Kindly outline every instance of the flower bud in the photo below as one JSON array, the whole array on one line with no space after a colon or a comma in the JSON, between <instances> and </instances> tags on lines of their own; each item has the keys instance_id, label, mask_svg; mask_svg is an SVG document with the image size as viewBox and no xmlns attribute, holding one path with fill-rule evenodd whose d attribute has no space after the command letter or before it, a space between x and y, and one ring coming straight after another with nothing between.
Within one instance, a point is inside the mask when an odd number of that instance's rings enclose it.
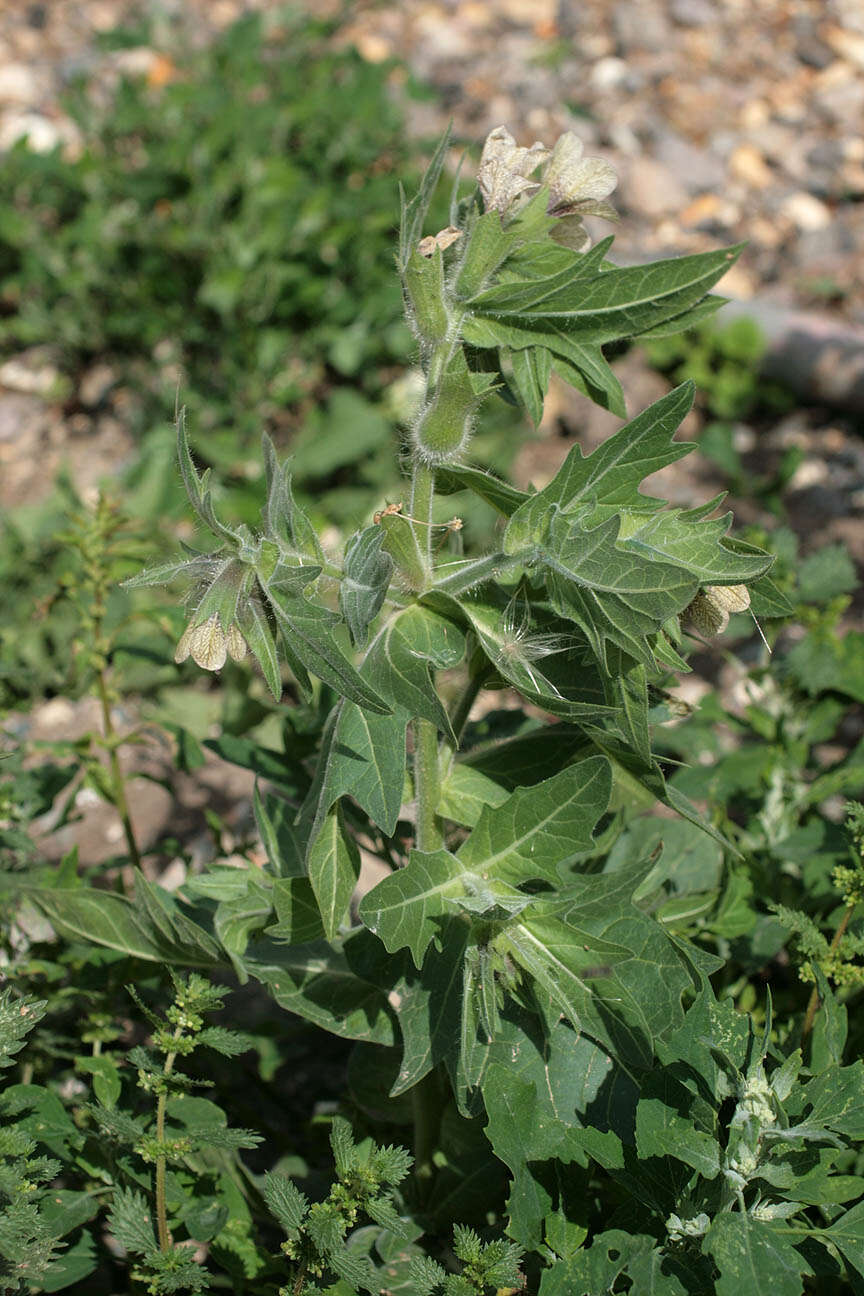
<instances>
[{"instance_id":1,"label":"flower bud","mask_svg":"<svg viewBox=\"0 0 864 1296\"><path fill-rule=\"evenodd\" d=\"M446 388L423 409L413 432L414 446L424 461L432 465L439 465L456 461L467 446L471 431L473 405L467 410L463 400L453 398Z\"/></svg>"}]
</instances>

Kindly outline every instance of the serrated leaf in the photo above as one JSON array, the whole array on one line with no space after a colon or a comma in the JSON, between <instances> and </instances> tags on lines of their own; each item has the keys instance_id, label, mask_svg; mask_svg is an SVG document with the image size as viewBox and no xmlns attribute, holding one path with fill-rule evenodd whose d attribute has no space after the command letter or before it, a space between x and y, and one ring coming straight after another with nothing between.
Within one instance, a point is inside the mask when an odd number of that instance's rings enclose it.
<instances>
[{"instance_id":1,"label":"serrated leaf","mask_svg":"<svg viewBox=\"0 0 864 1296\"><path fill-rule=\"evenodd\" d=\"M591 843L593 828L607 807L611 781L608 765L602 758L579 763L539 786L515 791L498 809L484 808L476 828L455 856L444 850L427 853L413 851L407 866L386 878L364 897L359 908L362 921L380 937L390 952L408 946L417 967L421 967L427 947L457 908L469 913L518 912L528 901L513 889L521 883L537 878L557 880L556 863L563 863Z\"/></svg>"},{"instance_id":2,"label":"serrated leaf","mask_svg":"<svg viewBox=\"0 0 864 1296\"><path fill-rule=\"evenodd\" d=\"M381 630L370 647L364 666L364 674L377 691L393 706L401 707L410 718L420 717L431 721L445 734L451 734L450 722L434 687L431 670L453 667L462 659L465 646L464 634L457 625L427 608L414 604L394 615Z\"/></svg>"},{"instance_id":3,"label":"serrated leaf","mask_svg":"<svg viewBox=\"0 0 864 1296\"><path fill-rule=\"evenodd\" d=\"M351 969L342 950L323 941L290 947L263 942L251 945L243 959L247 972L265 985L280 1006L342 1037L392 1045L394 1040L393 1017L385 995L374 985L361 979Z\"/></svg>"},{"instance_id":4,"label":"serrated leaf","mask_svg":"<svg viewBox=\"0 0 864 1296\"><path fill-rule=\"evenodd\" d=\"M333 637L333 629L339 619L325 608L307 599L278 593L270 587L266 591L277 623L280 629L289 662L296 676L295 662L299 662L301 667L298 683L303 687L305 671L309 671L331 686L341 695L374 712L387 714L391 708L360 676L355 668L339 648Z\"/></svg>"},{"instance_id":5,"label":"serrated leaf","mask_svg":"<svg viewBox=\"0 0 864 1296\"><path fill-rule=\"evenodd\" d=\"M693 384L686 382L655 402L611 436L589 456L584 456L579 445L573 448L553 478L543 490L523 503L512 518L506 534L504 550L512 553L543 539L551 505L557 505L565 512L572 512L581 506L608 506L616 511L629 508L644 512L660 507L663 502L640 493L639 486L644 478L688 454L694 443L676 442L671 439L693 402Z\"/></svg>"},{"instance_id":6,"label":"serrated leaf","mask_svg":"<svg viewBox=\"0 0 864 1296\"><path fill-rule=\"evenodd\" d=\"M267 1172L264 1177L262 1193L268 1206L286 1233L291 1234L300 1228L309 1208L308 1200L292 1181L285 1176L277 1173Z\"/></svg>"},{"instance_id":7,"label":"serrated leaf","mask_svg":"<svg viewBox=\"0 0 864 1296\"><path fill-rule=\"evenodd\" d=\"M632 337L680 314L698 303L729 268L741 250L741 245L734 248L658 261L641 266L613 267L561 283L562 274L533 284L533 301L529 304L507 286L493 287L474 296L471 301L472 321L481 320L490 327L482 337L473 336L481 331L466 324L464 338L478 346L490 345L486 337L501 329L500 341L513 346L513 332L564 328L567 338L579 342L603 343L619 338ZM535 339L543 345L550 345L542 338ZM531 344L530 336L522 345Z\"/></svg>"},{"instance_id":8,"label":"serrated leaf","mask_svg":"<svg viewBox=\"0 0 864 1296\"><path fill-rule=\"evenodd\" d=\"M113 1235L124 1248L136 1254L145 1254L156 1250L156 1240L149 1208L144 1194L135 1190L120 1188L115 1192L107 1224Z\"/></svg>"},{"instance_id":9,"label":"serrated leaf","mask_svg":"<svg viewBox=\"0 0 864 1296\"><path fill-rule=\"evenodd\" d=\"M551 370L551 353L543 347L532 347L510 352L512 380L521 402L535 425L539 424L542 418L544 401L549 382Z\"/></svg>"},{"instance_id":10,"label":"serrated leaf","mask_svg":"<svg viewBox=\"0 0 864 1296\"><path fill-rule=\"evenodd\" d=\"M342 796L351 795L371 819L389 837L395 830L403 795L406 764L406 734L409 716L406 710L397 704L390 715L373 714L347 701L339 704L331 737L322 752L316 791L316 822ZM364 672L375 674L375 667L364 667Z\"/></svg>"},{"instance_id":11,"label":"serrated leaf","mask_svg":"<svg viewBox=\"0 0 864 1296\"><path fill-rule=\"evenodd\" d=\"M349 630L352 641L356 647L363 647L367 640L368 628L383 604L393 571L393 561L389 553L382 550L384 534L379 526L371 526L355 534L346 546L339 594L340 610Z\"/></svg>"},{"instance_id":12,"label":"serrated leaf","mask_svg":"<svg viewBox=\"0 0 864 1296\"><path fill-rule=\"evenodd\" d=\"M345 917L360 871L359 852L353 840L344 830L338 809L329 811L310 846L307 861L309 879L315 894L326 936L331 940L336 936Z\"/></svg>"},{"instance_id":13,"label":"serrated leaf","mask_svg":"<svg viewBox=\"0 0 864 1296\"><path fill-rule=\"evenodd\" d=\"M99 1259L94 1241L89 1232L85 1231L62 1254L51 1262L38 1278L39 1285L42 1291L49 1293L60 1291L80 1282L94 1272L98 1265Z\"/></svg>"},{"instance_id":14,"label":"serrated leaf","mask_svg":"<svg viewBox=\"0 0 864 1296\"><path fill-rule=\"evenodd\" d=\"M0 1069L12 1066L16 1055L25 1044L27 1035L35 1027L45 1014L48 1001L35 999L28 995L21 997L13 996L11 988L7 987L0 991Z\"/></svg>"},{"instance_id":15,"label":"serrated leaf","mask_svg":"<svg viewBox=\"0 0 864 1296\"><path fill-rule=\"evenodd\" d=\"M801 1296L803 1288L803 1274L810 1272L810 1266L792 1244L801 1237L782 1222L770 1223L758 1220L747 1214L737 1211L716 1216L703 1242L703 1247L713 1258L720 1272L716 1285L717 1296L741 1296L742 1292L770 1291L778 1296Z\"/></svg>"},{"instance_id":16,"label":"serrated leaf","mask_svg":"<svg viewBox=\"0 0 864 1296\"><path fill-rule=\"evenodd\" d=\"M77 888L73 890L31 890L28 895L45 915L58 932L74 939L84 939L148 961L163 962L167 959L185 966L202 967L212 966L219 959L195 941L188 947L178 947L173 938L166 939L164 927L154 925L146 913L137 909L123 897L105 891Z\"/></svg>"},{"instance_id":17,"label":"serrated leaf","mask_svg":"<svg viewBox=\"0 0 864 1296\"><path fill-rule=\"evenodd\" d=\"M527 493L516 489L512 485L488 472L471 466L455 464L443 467L436 472L436 488L440 493L449 494L468 489L488 503L500 513L508 517L529 497Z\"/></svg>"}]
</instances>

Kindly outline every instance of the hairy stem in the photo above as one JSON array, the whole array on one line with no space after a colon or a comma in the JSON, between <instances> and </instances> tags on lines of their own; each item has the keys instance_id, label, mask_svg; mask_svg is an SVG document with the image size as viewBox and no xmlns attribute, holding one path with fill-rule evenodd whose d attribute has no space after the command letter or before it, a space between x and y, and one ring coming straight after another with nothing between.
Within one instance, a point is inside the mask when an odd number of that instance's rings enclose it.
<instances>
[{"instance_id":1,"label":"hairy stem","mask_svg":"<svg viewBox=\"0 0 864 1296\"><path fill-rule=\"evenodd\" d=\"M450 717L452 727L456 740L456 750L461 744L461 740L470 715L470 712L490 673L488 664L484 659L476 669L472 662L466 687L458 699Z\"/></svg>"},{"instance_id":2,"label":"hairy stem","mask_svg":"<svg viewBox=\"0 0 864 1296\"><path fill-rule=\"evenodd\" d=\"M413 470L411 492L411 505L410 512L413 522L417 544L420 553L424 558L424 564L427 574L427 579L431 578L431 558L432 512L434 497L434 469L423 464L416 463Z\"/></svg>"},{"instance_id":3,"label":"hairy stem","mask_svg":"<svg viewBox=\"0 0 864 1296\"><path fill-rule=\"evenodd\" d=\"M443 839L437 813L440 790L438 736L435 724L419 717L413 720L415 787L417 812L416 817L416 845L419 850L432 851L441 846ZM434 496L434 470L416 460L412 473L411 513L418 548L423 558L428 580L431 580L431 521Z\"/></svg>"},{"instance_id":4,"label":"hairy stem","mask_svg":"<svg viewBox=\"0 0 864 1296\"><path fill-rule=\"evenodd\" d=\"M801 1043L803 1048L807 1041L814 1025L816 1014L820 1005L820 999L817 987L815 985L810 996L802 1029ZM856 905L853 903L848 905L841 918L829 948L829 953L835 952L845 932Z\"/></svg>"},{"instance_id":5,"label":"hairy stem","mask_svg":"<svg viewBox=\"0 0 864 1296\"><path fill-rule=\"evenodd\" d=\"M414 741L414 759L416 806L416 847L422 851L434 851L443 844L443 835L437 813L440 790L438 734L435 724L428 720L417 718L413 721Z\"/></svg>"},{"instance_id":6,"label":"hairy stem","mask_svg":"<svg viewBox=\"0 0 864 1296\"><path fill-rule=\"evenodd\" d=\"M166 1193L166 1158L163 1152L157 1155L155 1166L155 1189L158 1238L160 1250L166 1252L172 1247L167 1222ZM164 1131L167 1100L167 1092L163 1090L158 1096L156 1116L156 1137L160 1146L164 1141ZM167 1077L171 1073L177 1054L172 1052L166 1055L163 1074ZM175 1037L179 1038L181 1031L179 1026L175 1031Z\"/></svg>"}]
</instances>

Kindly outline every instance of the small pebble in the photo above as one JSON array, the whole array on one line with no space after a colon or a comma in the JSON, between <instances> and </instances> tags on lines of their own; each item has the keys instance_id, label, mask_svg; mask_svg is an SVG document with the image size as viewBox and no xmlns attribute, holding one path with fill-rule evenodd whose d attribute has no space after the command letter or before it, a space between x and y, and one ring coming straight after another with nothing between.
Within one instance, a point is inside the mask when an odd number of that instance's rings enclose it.
<instances>
[{"instance_id":1,"label":"small pebble","mask_svg":"<svg viewBox=\"0 0 864 1296\"><path fill-rule=\"evenodd\" d=\"M809 193L801 191L790 195L783 201L781 210L798 228L804 231L813 231L826 228L831 222L832 217L830 209L820 199Z\"/></svg>"}]
</instances>

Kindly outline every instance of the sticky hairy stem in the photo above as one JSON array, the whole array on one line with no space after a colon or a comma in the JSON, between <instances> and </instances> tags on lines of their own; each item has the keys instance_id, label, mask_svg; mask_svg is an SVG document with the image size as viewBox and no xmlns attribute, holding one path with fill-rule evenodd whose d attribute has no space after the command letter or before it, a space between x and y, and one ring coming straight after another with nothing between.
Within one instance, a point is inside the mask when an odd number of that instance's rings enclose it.
<instances>
[{"instance_id":1,"label":"sticky hairy stem","mask_svg":"<svg viewBox=\"0 0 864 1296\"><path fill-rule=\"evenodd\" d=\"M431 576L431 556L432 516L435 480L433 468L417 462L413 469L411 495L411 507L410 511L418 549L423 558L427 579Z\"/></svg>"}]
</instances>

